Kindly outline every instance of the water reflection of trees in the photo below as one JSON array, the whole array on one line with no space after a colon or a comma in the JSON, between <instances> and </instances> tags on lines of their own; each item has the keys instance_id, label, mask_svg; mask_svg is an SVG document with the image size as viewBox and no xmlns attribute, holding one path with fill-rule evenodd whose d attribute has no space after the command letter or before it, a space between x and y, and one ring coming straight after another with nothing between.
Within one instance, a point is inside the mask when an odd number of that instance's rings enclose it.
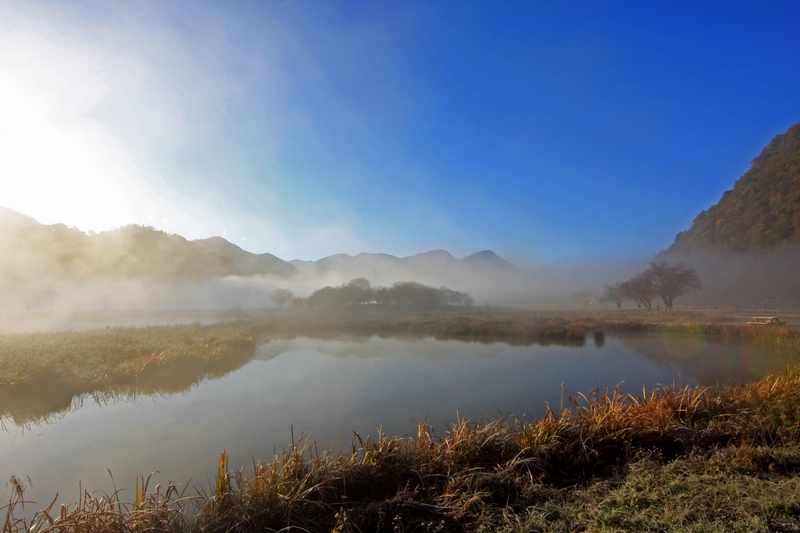
<instances>
[{"instance_id":1,"label":"water reflection of trees","mask_svg":"<svg viewBox=\"0 0 800 533\"><path fill-rule=\"evenodd\" d=\"M504 347L531 347L536 346L545 347L552 346L576 348L583 348L586 344L585 337L564 339L560 338L542 338L470 337L462 335L437 335L415 334L347 335L340 333L333 332L329 333L318 333L311 335L295 334L277 335L260 345L258 358L266 360L288 351L314 351L336 357L346 357L350 355L367 358L372 357L380 357L397 353L397 347L384 341L389 341L412 346L416 343L427 342L439 344L449 342L457 343L462 346L476 345Z\"/></svg>"},{"instance_id":2,"label":"water reflection of trees","mask_svg":"<svg viewBox=\"0 0 800 533\"><path fill-rule=\"evenodd\" d=\"M387 358L402 353L406 353L426 359L443 360L469 351L482 358L491 359L511 349L527 347L557 347L580 348L585 347L585 339L563 339L539 340L524 342L509 342L498 340L481 339L477 341L465 341L463 337L449 338L416 335L390 336L372 336L332 335L288 336L281 338L275 338L260 345L257 351L257 358L266 361L288 352L294 353L313 352L336 358L357 357L361 359Z\"/></svg>"},{"instance_id":3,"label":"water reflection of trees","mask_svg":"<svg viewBox=\"0 0 800 533\"><path fill-rule=\"evenodd\" d=\"M27 427L51 423L79 409L89 402L101 405L107 405L119 402L133 402L143 398L164 397L187 392L205 380L220 378L242 367L255 356L255 346L232 351L228 356L220 358L201 358L174 361L167 365L151 369L134 377L126 376L105 380L100 388L94 383L62 377L43 377L33 381L24 381L0 389L0 424L12 423L17 426Z\"/></svg>"},{"instance_id":4,"label":"water reflection of trees","mask_svg":"<svg viewBox=\"0 0 800 533\"><path fill-rule=\"evenodd\" d=\"M406 351L422 357L437 359L449 358L472 345L477 355L484 358L493 358L510 347L525 346L560 346L578 348L585 346L585 338L507 338L497 338L440 335L434 336L410 333L399 335L343 335L339 333L323 333L310 336L289 335L266 341L257 348L251 347L236 350L227 357L179 359L162 366L153 367L135 376L110 376L100 384L73 377L47 375L0 388L0 426L9 422L21 428L52 423L90 403L100 405L108 405L120 402L133 402L146 398L168 397L177 394L185 394L205 380L217 379L239 369L255 357L266 360L286 352L314 351L335 357L347 357L353 355L362 358L387 357Z\"/></svg>"},{"instance_id":5,"label":"water reflection of trees","mask_svg":"<svg viewBox=\"0 0 800 533\"><path fill-rule=\"evenodd\" d=\"M748 343L741 339L728 338L689 334L659 333L618 334L613 337L627 348L663 367L678 367L683 375L700 383L743 382L753 381L767 374L771 369L778 370L793 362L790 353L784 353L779 350L768 350Z\"/></svg>"}]
</instances>

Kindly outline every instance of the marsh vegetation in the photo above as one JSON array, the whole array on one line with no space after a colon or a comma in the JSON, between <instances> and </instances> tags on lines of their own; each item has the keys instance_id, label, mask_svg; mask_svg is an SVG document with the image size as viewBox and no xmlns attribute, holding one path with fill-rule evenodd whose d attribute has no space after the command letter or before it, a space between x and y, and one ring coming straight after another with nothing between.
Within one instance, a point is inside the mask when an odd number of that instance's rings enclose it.
<instances>
[{"instance_id":1,"label":"marsh vegetation","mask_svg":"<svg viewBox=\"0 0 800 533\"><path fill-rule=\"evenodd\" d=\"M663 386L635 392L604 388L569 394L562 409L555 404L540 417L460 418L444 427L421 418L413 435L355 434L350 447L332 445L296 435L283 451L246 469L231 468L227 453L220 458L216 479L198 489L166 484L157 487L141 477L131 498L120 493L84 493L79 502L60 511L55 507L33 515L21 508L29 483L21 477L11 482L6 531L255 531L296 527L311 531L518 531L719 529L787 531L798 525L797 473L800 467L800 374L794 366L751 382ZM79 383L77 391L132 390L133 385L167 392L166 375L184 375L186 384L232 372L257 354L256 343L300 338L438 338L489 346L494 342L520 346L582 346L589 338L612 344L630 332L746 344L779 351L788 365L800 357L800 335L791 328L753 328L733 323L692 322L694 312L644 316L630 313L503 311L466 313L377 315L282 312L251 317L247 322L153 328L113 328L83 332L0 336L3 406L28 383Z\"/></svg>"},{"instance_id":2,"label":"marsh vegetation","mask_svg":"<svg viewBox=\"0 0 800 533\"><path fill-rule=\"evenodd\" d=\"M75 398L87 394L119 396L181 391L206 378L221 375L242 365L254 355L255 340L251 329L239 323L210 325L186 325L134 328L108 328L74 332L43 332L0 335L0 419L10 417L17 425L41 420L52 414L69 408Z\"/></svg>"}]
</instances>

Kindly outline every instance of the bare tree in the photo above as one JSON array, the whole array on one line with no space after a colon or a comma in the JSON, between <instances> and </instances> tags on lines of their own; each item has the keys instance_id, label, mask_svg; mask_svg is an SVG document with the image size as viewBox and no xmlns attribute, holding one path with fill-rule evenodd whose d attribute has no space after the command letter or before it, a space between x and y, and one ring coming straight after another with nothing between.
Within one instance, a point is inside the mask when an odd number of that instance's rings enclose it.
<instances>
[{"instance_id":1,"label":"bare tree","mask_svg":"<svg viewBox=\"0 0 800 533\"><path fill-rule=\"evenodd\" d=\"M647 270L643 273L655 293L661 297L666 309L671 312L673 305L673 299L702 288L701 282L694 268L681 262L674 264L670 264L665 261L653 261Z\"/></svg>"},{"instance_id":2,"label":"bare tree","mask_svg":"<svg viewBox=\"0 0 800 533\"><path fill-rule=\"evenodd\" d=\"M603 294L602 301L612 302L620 309L624 300L626 297L621 288L621 283L616 283L614 284L609 284L605 285Z\"/></svg>"},{"instance_id":3,"label":"bare tree","mask_svg":"<svg viewBox=\"0 0 800 533\"><path fill-rule=\"evenodd\" d=\"M291 301L294 297L293 293L287 289L282 288L278 288L273 291L270 297L271 301L283 308L285 304Z\"/></svg>"},{"instance_id":4,"label":"bare tree","mask_svg":"<svg viewBox=\"0 0 800 533\"><path fill-rule=\"evenodd\" d=\"M648 277L645 271L636 276L620 284L620 290L623 297L631 299L635 301L638 308L642 308L651 309L652 300L657 294Z\"/></svg>"}]
</instances>

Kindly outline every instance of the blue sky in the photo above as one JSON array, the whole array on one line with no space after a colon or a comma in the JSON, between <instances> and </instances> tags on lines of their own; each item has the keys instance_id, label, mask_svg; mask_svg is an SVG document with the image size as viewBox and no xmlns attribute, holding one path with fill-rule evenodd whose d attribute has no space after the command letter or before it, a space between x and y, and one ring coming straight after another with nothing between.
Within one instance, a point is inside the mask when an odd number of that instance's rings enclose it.
<instances>
[{"instance_id":1,"label":"blue sky","mask_svg":"<svg viewBox=\"0 0 800 533\"><path fill-rule=\"evenodd\" d=\"M311 260L334 253L385 252L401 256L442 247L458 257L488 248L522 265L571 259L647 257L664 248L742 175L769 140L800 120L800 2L311 2L208 2L0 1L0 204L49 223L60 222L94 232L137 222L195 239L219 234L250 251Z\"/></svg>"}]
</instances>

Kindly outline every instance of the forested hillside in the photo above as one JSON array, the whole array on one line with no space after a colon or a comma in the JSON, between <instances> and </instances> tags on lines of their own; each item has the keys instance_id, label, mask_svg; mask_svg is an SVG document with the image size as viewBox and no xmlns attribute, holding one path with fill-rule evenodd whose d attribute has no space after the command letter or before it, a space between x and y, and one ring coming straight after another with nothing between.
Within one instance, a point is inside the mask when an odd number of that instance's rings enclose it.
<instances>
[{"instance_id":1,"label":"forested hillside","mask_svg":"<svg viewBox=\"0 0 800 533\"><path fill-rule=\"evenodd\" d=\"M800 124L796 124L785 133L775 137L757 158L753 160L751 169L736 182L733 189L724 193L719 203L698 215L689 230L678 234L669 252L745 251L761 249L800 241Z\"/></svg>"}]
</instances>

